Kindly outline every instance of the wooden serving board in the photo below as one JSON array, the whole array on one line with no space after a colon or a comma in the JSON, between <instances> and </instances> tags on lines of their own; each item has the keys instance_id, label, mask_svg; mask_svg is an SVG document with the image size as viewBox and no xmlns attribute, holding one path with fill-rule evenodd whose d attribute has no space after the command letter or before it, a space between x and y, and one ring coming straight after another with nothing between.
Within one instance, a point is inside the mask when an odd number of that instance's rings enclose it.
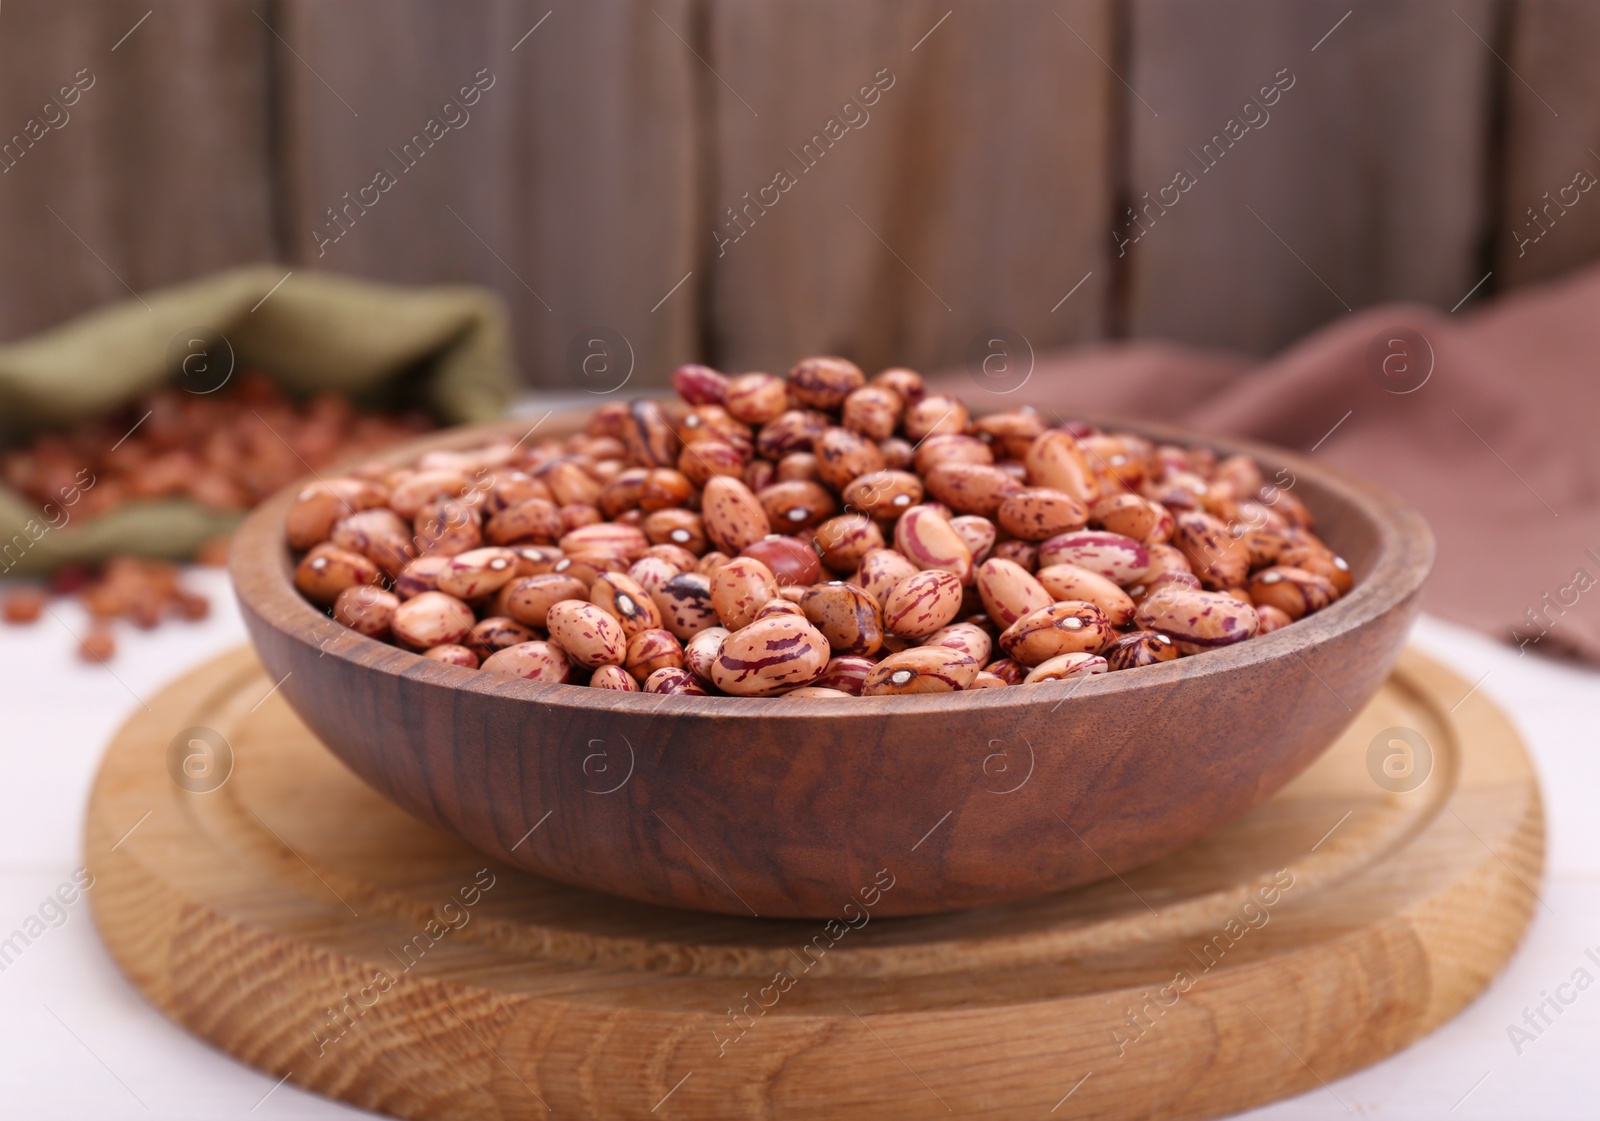
<instances>
[{"instance_id":1,"label":"wooden serving board","mask_svg":"<svg viewBox=\"0 0 1600 1121\"><path fill-rule=\"evenodd\" d=\"M89 807L86 842L98 926L120 967L165 1015L267 1074L368 1109L410 1118L1205 1118L1319 1087L1396 1051L1453 1015L1484 988L1515 948L1535 904L1543 857L1543 813L1532 765L1507 719L1464 681L1413 651L1338 742L1309 771L1247 816L1168 858L1079 890L1009 906L917 919L875 919L864 902L918 869L910 849L832 923L738 919L652 908L553 884L498 864L403 814L353 778L304 728L247 651L237 651L181 679L124 728L108 750Z\"/></svg>"}]
</instances>

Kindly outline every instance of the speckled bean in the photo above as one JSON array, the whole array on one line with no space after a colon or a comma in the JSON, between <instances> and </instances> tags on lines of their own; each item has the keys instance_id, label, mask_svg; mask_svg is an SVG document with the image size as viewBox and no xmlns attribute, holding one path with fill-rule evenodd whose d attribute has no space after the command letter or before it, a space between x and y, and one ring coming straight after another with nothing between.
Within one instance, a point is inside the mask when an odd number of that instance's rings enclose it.
<instances>
[{"instance_id":1,"label":"speckled bean","mask_svg":"<svg viewBox=\"0 0 1600 1121\"><path fill-rule=\"evenodd\" d=\"M1049 605L1056 597L1052 597L1040 580L1013 561L991 558L978 567L975 584L988 615L1002 628L1008 627L1021 618Z\"/></svg>"},{"instance_id":2,"label":"speckled bean","mask_svg":"<svg viewBox=\"0 0 1600 1121\"><path fill-rule=\"evenodd\" d=\"M568 681L572 673L570 661L566 652L558 645L542 641L529 641L500 650L484 661L481 668L486 671L543 683L562 683Z\"/></svg>"},{"instance_id":3,"label":"speckled bean","mask_svg":"<svg viewBox=\"0 0 1600 1121\"><path fill-rule=\"evenodd\" d=\"M391 617L391 630L395 638L404 645L420 650L439 645L461 643L474 625L475 617L470 607L461 600L442 592L432 591L422 593L401 603Z\"/></svg>"},{"instance_id":4,"label":"speckled bean","mask_svg":"<svg viewBox=\"0 0 1600 1121\"><path fill-rule=\"evenodd\" d=\"M1018 620L1001 633L999 643L1006 654L1023 665L1036 666L1049 659L1063 654L1079 652L1098 653L1114 639L1115 632L1105 614L1093 604L1080 601L1061 601L1036 611Z\"/></svg>"},{"instance_id":5,"label":"speckled bean","mask_svg":"<svg viewBox=\"0 0 1600 1121\"><path fill-rule=\"evenodd\" d=\"M1191 654L1236 643L1253 637L1259 629L1259 617L1253 607L1223 593L1183 588L1169 585L1152 592L1136 610L1136 621L1140 628L1163 633L1171 637L1181 653Z\"/></svg>"},{"instance_id":6,"label":"speckled bean","mask_svg":"<svg viewBox=\"0 0 1600 1121\"><path fill-rule=\"evenodd\" d=\"M792 617L780 616L757 621L726 638L712 667L712 682L724 692L739 696L772 696L811 683L823 672L829 657L827 639L806 621Z\"/></svg>"},{"instance_id":7,"label":"speckled bean","mask_svg":"<svg viewBox=\"0 0 1600 1121\"><path fill-rule=\"evenodd\" d=\"M566 600L557 603L550 608L547 618L547 627L552 641L556 643L578 664L591 668L604 664L622 664L626 649L626 637L617 619L588 601Z\"/></svg>"},{"instance_id":8,"label":"speckled bean","mask_svg":"<svg viewBox=\"0 0 1600 1121\"><path fill-rule=\"evenodd\" d=\"M862 682L861 696L888 696L962 691L972 686L981 669L980 663L965 653L948 647L924 646L890 655L873 667Z\"/></svg>"}]
</instances>

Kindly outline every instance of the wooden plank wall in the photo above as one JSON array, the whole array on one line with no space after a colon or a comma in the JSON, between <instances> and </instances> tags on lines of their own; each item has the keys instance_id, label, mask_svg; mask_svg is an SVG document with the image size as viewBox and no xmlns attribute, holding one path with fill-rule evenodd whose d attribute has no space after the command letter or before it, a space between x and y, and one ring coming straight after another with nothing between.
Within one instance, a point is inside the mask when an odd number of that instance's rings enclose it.
<instances>
[{"instance_id":1,"label":"wooden plank wall","mask_svg":"<svg viewBox=\"0 0 1600 1121\"><path fill-rule=\"evenodd\" d=\"M519 358L532 385L612 389L632 355L631 385L660 384L674 363L704 357L732 369L781 369L803 352L845 352L865 365L953 366L996 332L1037 349L1121 337L1157 337L1266 354L1341 314L1381 300L1414 300L1450 310L1487 274L1472 299L1555 276L1600 255L1600 192L1557 193L1584 170L1600 181L1600 8L1583 0L1366 3L1148 0L790 0L402 1L231 0L225 3L8 0L0 10L0 138L16 152L0 163L0 338L16 338L107 300L258 258L405 282L473 282L501 291L514 312ZM81 71L95 81L44 133L29 143L28 122ZM394 181L370 207L348 201L382 171Z\"/></svg>"}]
</instances>

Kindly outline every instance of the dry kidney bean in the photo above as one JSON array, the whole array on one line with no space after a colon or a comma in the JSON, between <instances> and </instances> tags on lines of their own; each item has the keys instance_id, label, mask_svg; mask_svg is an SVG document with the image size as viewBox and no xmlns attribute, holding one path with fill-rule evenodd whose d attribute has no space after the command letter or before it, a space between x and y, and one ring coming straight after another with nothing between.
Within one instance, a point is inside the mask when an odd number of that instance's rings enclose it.
<instances>
[{"instance_id":1,"label":"dry kidney bean","mask_svg":"<svg viewBox=\"0 0 1600 1121\"><path fill-rule=\"evenodd\" d=\"M995 462L992 448L983 441L974 437L950 433L934 434L918 442L914 449L912 467L916 474L925 478L938 467L949 465L969 465L992 466Z\"/></svg>"},{"instance_id":2,"label":"dry kidney bean","mask_svg":"<svg viewBox=\"0 0 1600 1121\"><path fill-rule=\"evenodd\" d=\"M988 632L980 625L967 622L948 625L928 636L924 642L924 646L942 646L957 650L970 656L982 666L988 662L993 651L993 642Z\"/></svg>"},{"instance_id":3,"label":"dry kidney bean","mask_svg":"<svg viewBox=\"0 0 1600 1121\"><path fill-rule=\"evenodd\" d=\"M536 636L530 629L509 618L492 616L479 620L460 643L473 652L480 661L503 649L524 642L535 640Z\"/></svg>"},{"instance_id":4,"label":"dry kidney bean","mask_svg":"<svg viewBox=\"0 0 1600 1121\"><path fill-rule=\"evenodd\" d=\"M618 620L625 635L630 638L643 631L660 628L662 623L661 615L649 592L628 576L621 573L605 573L595 579L590 590L590 600Z\"/></svg>"},{"instance_id":5,"label":"dry kidney bean","mask_svg":"<svg viewBox=\"0 0 1600 1121\"><path fill-rule=\"evenodd\" d=\"M1289 566L1274 566L1257 572L1249 578L1248 592L1251 600L1256 606L1272 606L1281 611L1292 621L1328 606L1339 596L1333 583L1325 577L1301 568Z\"/></svg>"},{"instance_id":6,"label":"dry kidney bean","mask_svg":"<svg viewBox=\"0 0 1600 1121\"><path fill-rule=\"evenodd\" d=\"M493 593L517 576L517 557L511 550L500 547L486 547L455 555L438 573L436 579L437 589L465 600L474 600Z\"/></svg>"},{"instance_id":7,"label":"dry kidney bean","mask_svg":"<svg viewBox=\"0 0 1600 1121\"><path fill-rule=\"evenodd\" d=\"M942 395L927 395L909 405L903 418L902 426L907 439L919 441L931 435L947 433L956 434L964 433L970 421L970 415L965 405L955 398Z\"/></svg>"},{"instance_id":8,"label":"dry kidney bean","mask_svg":"<svg viewBox=\"0 0 1600 1121\"><path fill-rule=\"evenodd\" d=\"M821 566L817 554L811 546L796 538L773 534L753 543L742 551L741 556L759 560L768 568L779 586L791 586L808 587L821 578Z\"/></svg>"},{"instance_id":9,"label":"dry kidney bean","mask_svg":"<svg viewBox=\"0 0 1600 1121\"><path fill-rule=\"evenodd\" d=\"M875 443L845 427L829 427L815 442L815 477L835 490L841 490L857 478L884 468L884 458Z\"/></svg>"},{"instance_id":10,"label":"dry kidney bean","mask_svg":"<svg viewBox=\"0 0 1600 1121\"><path fill-rule=\"evenodd\" d=\"M1264 604L1256 607L1259 623L1258 634L1266 634L1285 626L1294 621L1282 610L1269 604Z\"/></svg>"},{"instance_id":11,"label":"dry kidney bean","mask_svg":"<svg viewBox=\"0 0 1600 1121\"><path fill-rule=\"evenodd\" d=\"M790 370L788 381L788 392L804 407L822 410L838 410L849 394L863 387L866 380L862 371L853 363L841 358L814 357L805 359Z\"/></svg>"},{"instance_id":12,"label":"dry kidney bean","mask_svg":"<svg viewBox=\"0 0 1600 1121\"><path fill-rule=\"evenodd\" d=\"M732 631L737 631L753 622L758 611L777 594L777 584L771 571L766 565L752 557L737 557L720 567L711 575L710 586L711 604L722 624Z\"/></svg>"},{"instance_id":13,"label":"dry kidney bean","mask_svg":"<svg viewBox=\"0 0 1600 1121\"><path fill-rule=\"evenodd\" d=\"M455 644L442 644L422 651L422 657L470 669L478 669L481 661L474 652L463 645Z\"/></svg>"},{"instance_id":14,"label":"dry kidney bean","mask_svg":"<svg viewBox=\"0 0 1600 1121\"><path fill-rule=\"evenodd\" d=\"M887 519L899 516L922 501L924 490L922 481L915 475L902 470L887 469L861 476L844 488L841 494L846 510L863 513L870 517Z\"/></svg>"},{"instance_id":15,"label":"dry kidney bean","mask_svg":"<svg viewBox=\"0 0 1600 1121\"><path fill-rule=\"evenodd\" d=\"M1013 477L1000 468L976 463L943 463L927 473L924 480L927 491L934 498L960 513L994 517L1005 501L1022 489Z\"/></svg>"},{"instance_id":16,"label":"dry kidney bean","mask_svg":"<svg viewBox=\"0 0 1600 1121\"><path fill-rule=\"evenodd\" d=\"M712 602L710 578L700 573L682 573L664 584L651 595L661 614L664 627L681 640L687 641L706 628L720 626L720 620Z\"/></svg>"},{"instance_id":17,"label":"dry kidney bean","mask_svg":"<svg viewBox=\"0 0 1600 1121\"><path fill-rule=\"evenodd\" d=\"M1073 652L1052 657L1040 663L1028 672L1024 679L1023 684L1033 684L1046 681L1065 680L1102 674L1108 671L1107 659L1099 655L1082 652Z\"/></svg>"},{"instance_id":18,"label":"dry kidney bean","mask_svg":"<svg viewBox=\"0 0 1600 1121\"><path fill-rule=\"evenodd\" d=\"M1005 559L1013 562L1030 572L1036 571L1038 566L1038 547L1032 543L1020 540L1004 540L996 543L990 555L991 559Z\"/></svg>"},{"instance_id":19,"label":"dry kidney bean","mask_svg":"<svg viewBox=\"0 0 1600 1121\"><path fill-rule=\"evenodd\" d=\"M1113 533L1089 531L1079 531L1052 537L1039 545L1039 563L1042 568L1066 562L1099 574L1122 586L1136 583L1145 576L1151 566L1149 550L1141 542Z\"/></svg>"},{"instance_id":20,"label":"dry kidney bean","mask_svg":"<svg viewBox=\"0 0 1600 1121\"><path fill-rule=\"evenodd\" d=\"M380 638L388 634L394 611L400 604L400 599L392 593L370 585L359 585L346 588L337 595L331 611L335 620L369 637Z\"/></svg>"},{"instance_id":21,"label":"dry kidney bean","mask_svg":"<svg viewBox=\"0 0 1600 1121\"><path fill-rule=\"evenodd\" d=\"M702 516L708 539L720 551L734 555L772 531L771 524L762 505L748 487L736 479L719 475L709 480L701 494Z\"/></svg>"},{"instance_id":22,"label":"dry kidney bean","mask_svg":"<svg viewBox=\"0 0 1600 1121\"><path fill-rule=\"evenodd\" d=\"M1171 638L1163 634L1146 631L1137 631L1120 636L1104 653L1110 670L1123 670L1175 659L1178 655L1178 651Z\"/></svg>"},{"instance_id":23,"label":"dry kidney bean","mask_svg":"<svg viewBox=\"0 0 1600 1121\"><path fill-rule=\"evenodd\" d=\"M1149 544L1170 540L1174 527L1173 515L1165 508L1139 495L1128 493L1119 493L1102 497L1088 511L1089 517L1103 529Z\"/></svg>"},{"instance_id":24,"label":"dry kidney bean","mask_svg":"<svg viewBox=\"0 0 1600 1121\"><path fill-rule=\"evenodd\" d=\"M1077 441L1071 434L1057 428L1043 433L1032 442L1024 458L1031 484L1063 492L1088 507L1099 499L1101 490L1099 481Z\"/></svg>"},{"instance_id":25,"label":"dry kidney bean","mask_svg":"<svg viewBox=\"0 0 1600 1121\"><path fill-rule=\"evenodd\" d=\"M1231 535L1225 523L1210 514L1197 511L1186 511L1175 515L1176 528L1173 539L1204 587L1215 590L1239 587L1247 579L1250 568L1249 548Z\"/></svg>"},{"instance_id":26,"label":"dry kidney bean","mask_svg":"<svg viewBox=\"0 0 1600 1121\"><path fill-rule=\"evenodd\" d=\"M411 529L393 510L374 508L348 515L333 525L329 540L339 547L365 555L387 573L397 575L413 559L415 552Z\"/></svg>"},{"instance_id":27,"label":"dry kidney bean","mask_svg":"<svg viewBox=\"0 0 1600 1121\"><path fill-rule=\"evenodd\" d=\"M852 513L830 518L816 528L812 542L822 562L835 571L848 572L858 567L861 561L869 551L883 548L885 542L879 526L864 514Z\"/></svg>"},{"instance_id":28,"label":"dry kidney bean","mask_svg":"<svg viewBox=\"0 0 1600 1121\"><path fill-rule=\"evenodd\" d=\"M684 646L667 630L657 628L636 632L628 641L622 665L625 670L641 683L657 670L664 668L684 668L685 662Z\"/></svg>"},{"instance_id":29,"label":"dry kidney bean","mask_svg":"<svg viewBox=\"0 0 1600 1121\"><path fill-rule=\"evenodd\" d=\"M442 556L425 556L412 561L397 575L394 587L395 593L402 599L408 599L425 591L437 590L437 576L450 563L450 558Z\"/></svg>"},{"instance_id":30,"label":"dry kidney bean","mask_svg":"<svg viewBox=\"0 0 1600 1121\"><path fill-rule=\"evenodd\" d=\"M1111 580L1098 574L1071 564L1058 564L1041 569L1035 576L1053 601L1068 600L1079 600L1093 603L1105 613L1114 627L1125 628L1131 621L1135 611L1135 604L1131 597Z\"/></svg>"},{"instance_id":31,"label":"dry kidney bean","mask_svg":"<svg viewBox=\"0 0 1600 1121\"><path fill-rule=\"evenodd\" d=\"M628 576L632 579L653 599L655 592L670 579L684 571L684 568L659 556L647 555L634 563L628 570Z\"/></svg>"},{"instance_id":32,"label":"dry kidney bean","mask_svg":"<svg viewBox=\"0 0 1600 1121\"><path fill-rule=\"evenodd\" d=\"M862 559L852 582L861 587L882 604L893 587L906 578L921 570L901 554L891 549L877 549L869 552Z\"/></svg>"},{"instance_id":33,"label":"dry kidney bean","mask_svg":"<svg viewBox=\"0 0 1600 1121\"><path fill-rule=\"evenodd\" d=\"M684 667L704 682L710 683L711 678L711 668L723 642L731 632L721 626L711 626L697 633L684 644Z\"/></svg>"},{"instance_id":34,"label":"dry kidney bean","mask_svg":"<svg viewBox=\"0 0 1600 1121\"><path fill-rule=\"evenodd\" d=\"M1013 561L1001 559L989 559L978 568L975 585L988 615L1002 628L1007 627L1022 617L1049 605L1054 599L1039 580Z\"/></svg>"},{"instance_id":35,"label":"dry kidney bean","mask_svg":"<svg viewBox=\"0 0 1600 1121\"><path fill-rule=\"evenodd\" d=\"M378 578L378 568L371 560L359 553L324 544L316 547L297 566L294 577L295 586L307 598L323 606L331 606L341 592L350 587L373 584Z\"/></svg>"},{"instance_id":36,"label":"dry kidney bean","mask_svg":"<svg viewBox=\"0 0 1600 1121\"><path fill-rule=\"evenodd\" d=\"M930 505L921 505L905 510L896 525L894 539L896 549L920 569L933 569L951 572L963 586L972 581L974 569L971 551L960 535L938 509Z\"/></svg>"},{"instance_id":37,"label":"dry kidney bean","mask_svg":"<svg viewBox=\"0 0 1600 1121\"><path fill-rule=\"evenodd\" d=\"M870 384L891 390L909 404L921 400L925 394L924 381L920 373L907 368L891 367L880 372L871 379Z\"/></svg>"},{"instance_id":38,"label":"dry kidney bean","mask_svg":"<svg viewBox=\"0 0 1600 1121\"><path fill-rule=\"evenodd\" d=\"M1159 589L1146 598L1136 611L1136 621L1141 628L1166 634L1177 644L1180 654L1190 654L1243 641L1254 636L1259 628L1259 617L1253 607L1225 594L1209 591L1169 586Z\"/></svg>"},{"instance_id":39,"label":"dry kidney bean","mask_svg":"<svg viewBox=\"0 0 1600 1121\"><path fill-rule=\"evenodd\" d=\"M596 669L590 678L589 687L594 688L630 692L639 692L642 688L628 670L618 666L607 664Z\"/></svg>"},{"instance_id":40,"label":"dry kidney bean","mask_svg":"<svg viewBox=\"0 0 1600 1121\"><path fill-rule=\"evenodd\" d=\"M548 573L518 580L509 586L497 605L509 616L524 625L545 629L548 611L555 603L572 599L580 599L588 594L588 585L573 576Z\"/></svg>"},{"instance_id":41,"label":"dry kidney bean","mask_svg":"<svg viewBox=\"0 0 1600 1121\"><path fill-rule=\"evenodd\" d=\"M886 696L960 691L971 687L981 669L980 664L969 655L952 648L925 646L890 655L875 665L862 681L861 696Z\"/></svg>"},{"instance_id":42,"label":"dry kidney bean","mask_svg":"<svg viewBox=\"0 0 1600 1121\"><path fill-rule=\"evenodd\" d=\"M732 378L721 402L731 416L744 423L755 425L766 424L781 415L788 406L788 386L783 380L766 373L752 373Z\"/></svg>"},{"instance_id":43,"label":"dry kidney bean","mask_svg":"<svg viewBox=\"0 0 1600 1121\"><path fill-rule=\"evenodd\" d=\"M803 619L780 616L757 621L726 637L712 666L712 681L721 691L739 696L772 696L810 683L821 674L829 659L829 648L824 636Z\"/></svg>"},{"instance_id":44,"label":"dry kidney bean","mask_svg":"<svg viewBox=\"0 0 1600 1121\"><path fill-rule=\"evenodd\" d=\"M1089 517L1083 503L1062 491L1041 487L1014 489L999 506L996 513L1000 528L1014 537L1031 542L1039 542L1058 535L1083 528Z\"/></svg>"},{"instance_id":45,"label":"dry kidney bean","mask_svg":"<svg viewBox=\"0 0 1600 1121\"><path fill-rule=\"evenodd\" d=\"M892 390L879 386L867 386L849 393L841 405L841 419L843 426L873 441L882 441L892 437L904 410L904 400Z\"/></svg>"},{"instance_id":46,"label":"dry kidney bean","mask_svg":"<svg viewBox=\"0 0 1600 1121\"><path fill-rule=\"evenodd\" d=\"M985 668L985 672L997 677L1006 685L1016 685L1022 683L1028 671L1022 664L1010 658L1003 658L990 663Z\"/></svg>"},{"instance_id":47,"label":"dry kidney bean","mask_svg":"<svg viewBox=\"0 0 1600 1121\"><path fill-rule=\"evenodd\" d=\"M833 581L809 587L799 605L804 617L823 634L834 654L844 656L854 655L869 656L877 653L883 646L884 628L879 603L861 587L841 581Z\"/></svg>"},{"instance_id":48,"label":"dry kidney bean","mask_svg":"<svg viewBox=\"0 0 1600 1121\"><path fill-rule=\"evenodd\" d=\"M1003 687L1137 668L1264 634L1329 605L1353 588L1352 570L1313 532L1310 512L1247 457L1166 445L1072 421L1050 428L1034 411L1018 408L974 419L956 398L928 393L915 371L891 368L870 379L844 359L816 358L799 362L785 379L758 372L730 378L705 366L681 366L672 376L682 402L606 402L581 435L426 454L406 469L373 464L299 492L285 519L285 539L300 554L294 582L343 624L443 661L544 681L629 691L815 697ZM104 615L152 613L107 595Z\"/></svg>"},{"instance_id":49,"label":"dry kidney bean","mask_svg":"<svg viewBox=\"0 0 1600 1121\"><path fill-rule=\"evenodd\" d=\"M918 638L930 635L952 622L959 612L963 597L963 588L955 575L940 569L930 569L905 578L893 587L885 598L883 606L884 625L890 632L903 637Z\"/></svg>"},{"instance_id":50,"label":"dry kidney bean","mask_svg":"<svg viewBox=\"0 0 1600 1121\"><path fill-rule=\"evenodd\" d=\"M552 544L560 538L563 526L560 509L554 502L541 498L530 498L492 514L485 528L485 536L494 545L507 545L527 543L538 544Z\"/></svg>"},{"instance_id":51,"label":"dry kidney bean","mask_svg":"<svg viewBox=\"0 0 1600 1121\"><path fill-rule=\"evenodd\" d=\"M775 483L761 490L757 495L770 524L782 532L799 533L818 524L836 512L837 504L831 493L818 483L806 479Z\"/></svg>"},{"instance_id":52,"label":"dry kidney bean","mask_svg":"<svg viewBox=\"0 0 1600 1121\"><path fill-rule=\"evenodd\" d=\"M995 525L989 519L975 515L961 515L950 519L950 525L967 546L975 564L980 563L985 560L996 543L997 533Z\"/></svg>"},{"instance_id":53,"label":"dry kidney bean","mask_svg":"<svg viewBox=\"0 0 1600 1121\"><path fill-rule=\"evenodd\" d=\"M471 608L459 599L436 590L422 593L398 605L392 613L390 628L398 642L418 650L445 644L460 644L470 631L476 620Z\"/></svg>"},{"instance_id":54,"label":"dry kidney bean","mask_svg":"<svg viewBox=\"0 0 1600 1121\"><path fill-rule=\"evenodd\" d=\"M496 652L482 663L482 670L539 682L558 683L566 682L572 673L570 660L563 648L553 643L541 641L528 641Z\"/></svg>"},{"instance_id":55,"label":"dry kidney bean","mask_svg":"<svg viewBox=\"0 0 1600 1121\"><path fill-rule=\"evenodd\" d=\"M326 482L320 481L304 488L296 497L286 516L285 533L289 546L296 550L305 550L328 539L336 522L357 512L385 506L389 498L388 492L371 482L355 479L336 479Z\"/></svg>"},{"instance_id":56,"label":"dry kidney bean","mask_svg":"<svg viewBox=\"0 0 1600 1121\"><path fill-rule=\"evenodd\" d=\"M706 696L708 692L704 685L691 674L682 668L663 667L650 675L643 683L642 691L646 693Z\"/></svg>"},{"instance_id":57,"label":"dry kidney bean","mask_svg":"<svg viewBox=\"0 0 1600 1121\"><path fill-rule=\"evenodd\" d=\"M590 602L568 600L552 605L547 617L547 627L551 640L580 665L591 668L604 664L622 664L626 649L626 636L617 619Z\"/></svg>"},{"instance_id":58,"label":"dry kidney bean","mask_svg":"<svg viewBox=\"0 0 1600 1121\"><path fill-rule=\"evenodd\" d=\"M1078 652L1098 653L1108 645L1115 633L1105 614L1092 604L1080 601L1061 601L1040 609L1018 620L1000 634L1000 646L1011 658L1024 665L1033 666L1063 654Z\"/></svg>"}]
</instances>

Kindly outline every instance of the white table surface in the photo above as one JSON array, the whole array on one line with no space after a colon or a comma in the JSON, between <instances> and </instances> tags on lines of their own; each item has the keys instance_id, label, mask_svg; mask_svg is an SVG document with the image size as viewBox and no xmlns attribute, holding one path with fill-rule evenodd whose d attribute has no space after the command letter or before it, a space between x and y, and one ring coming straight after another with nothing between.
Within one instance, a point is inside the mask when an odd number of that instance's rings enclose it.
<instances>
[{"instance_id":1,"label":"white table surface","mask_svg":"<svg viewBox=\"0 0 1600 1121\"><path fill-rule=\"evenodd\" d=\"M1584 948L1600 948L1600 759L1595 749L1595 717L1600 711L1600 673L1529 657L1457 627L1424 618L1413 636L1416 645L1451 665L1509 712L1534 754L1542 780L1550 828L1546 879L1527 939L1504 973L1460 1016L1396 1057L1331 1085L1249 1114L1253 1121L1288 1121L1359 1116L1448 1121L1515 1118L1536 1121L1600 1117L1600 987L1582 994L1545 1033L1516 1054L1506 1028L1587 961ZM121 976L98 941L84 900L0 974L0 1118L163 1118L246 1119L355 1117L363 1113L273 1081L165 1021ZM78 663L70 629L82 631L84 617L70 604L30 628L0 627L0 738L6 764L0 791L0 939L12 930L80 866L82 811L104 745L123 720L168 680L243 642L243 630L221 571L200 569L188 578L212 597L213 614L201 624L172 623L147 634L125 629L111 671Z\"/></svg>"}]
</instances>

